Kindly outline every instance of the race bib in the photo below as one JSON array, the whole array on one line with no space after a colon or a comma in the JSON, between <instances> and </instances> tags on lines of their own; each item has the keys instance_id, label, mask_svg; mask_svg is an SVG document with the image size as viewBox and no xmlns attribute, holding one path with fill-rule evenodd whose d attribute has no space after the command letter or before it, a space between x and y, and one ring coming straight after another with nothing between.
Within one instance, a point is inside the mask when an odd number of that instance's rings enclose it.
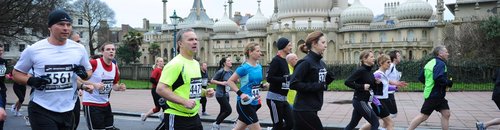
<instances>
[{"instance_id":1,"label":"race bib","mask_svg":"<svg viewBox=\"0 0 500 130\"><path fill-rule=\"evenodd\" d=\"M327 70L325 69L320 69L318 74L319 76L318 75L319 79L319 82L326 82L326 80Z\"/></svg>"},{"instance_id":2,"label":"race bib","mask_svg":"<svg viewBox=\"0 0 500 130\"><path fill-rule=\"evenodd\" d=\"M281 86L282 86L282 89L284 89L288 90L289 88L290 83L289 79L289 75L284 75L283 77L285 78L285 82L283 82Z\"/></svg>"},{"instance_id":3,"label":"race bib","mask_svg":"<svg viewBox=\"0 0 500 130\"><path fill-rule=\"evenodd\" d=\"M5 76L6 70L6 68L5 64L1 64L3 65L0 65L0 76Z\"/></svg>"},{"instance_id":4,"label":"race bib","mask_svg":"<svg viewBox=\"0 0 500 130\"><path fill-rule=\"evenodd\" d=\"M67 91L71 91L73 86L72 82L71 77L73 75L72 66L73 65L45 65L45 75L49 77L48 79L49 81L45 88L45 92Z\"/></svg>"},{"instance_id":5,"label":"race bib","mask_svg":"<svg viewBox=\"0 0 500 130\"><path fill-rule=\"evenodd\" d=\"M114 80L112 79L103 79L102 82L104 84L104 88L100 90L99 89L99 94L104 95L109 95L112 89L113 83Z\"/></svg>"},{"instance_id":6,"label":"race bib","mask_svg":"<svg viewBox=\"0 0 500 130\"><path fill-rule=\"evenodd\" d=\"M260 84L258 85L252 86L251 95L254 97L258 97L259 95L260 88Z\"/></svg>"},{"instance_id":7,"label":"race bib","mask_svg":"<svg viewBox=\"0 0 500 130\"><path fill-rule=\"evenodd\" d=\"M200 78L192 78L190 84L190 92L189 99L201 99L202 85L202 79Z\"/></svg>"}]
</instances>

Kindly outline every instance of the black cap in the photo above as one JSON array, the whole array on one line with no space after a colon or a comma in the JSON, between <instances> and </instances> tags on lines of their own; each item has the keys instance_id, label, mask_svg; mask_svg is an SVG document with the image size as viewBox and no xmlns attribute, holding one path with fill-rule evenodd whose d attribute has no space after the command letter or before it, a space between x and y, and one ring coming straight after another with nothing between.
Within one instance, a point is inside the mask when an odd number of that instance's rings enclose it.
<instances>
[{"instance_id":1,"label":"black cap","mask_svg":"<svg viewBox=\"0 0 500 130\"><path fill-rule=\"evenodd\" d=\"M61 21L65 21L72 22L72 19L71 18L65 11L61 10L55 10L51 12L48 17L48 27L51 27L52 25L57 23Z\"/></svg>"},{"instance_id":2,"label":"black cap","mask_svg":"<svg viewBox=\"0 0 500 130\"><path fill-rule=\"evenodd\" d=\"M281 37L279 40L278 38L277 45L278 50L282 50L283 49L289 44L289 40L287 38Z\"/></svg>"}]
</instances>

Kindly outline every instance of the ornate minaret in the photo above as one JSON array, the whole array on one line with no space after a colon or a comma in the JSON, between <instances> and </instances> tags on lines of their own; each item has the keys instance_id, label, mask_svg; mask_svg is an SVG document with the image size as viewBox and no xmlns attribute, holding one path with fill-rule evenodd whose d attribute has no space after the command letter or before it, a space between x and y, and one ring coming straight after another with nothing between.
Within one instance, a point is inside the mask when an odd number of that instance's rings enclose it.
<instances>
[{"instance_id":1,"label":"ornate minaret","mask_svg":"<svg viewBox=\"0 0 500 130\"><path fill-rule=\"evenodd\" d=\"M437 0L436 8L437 12L437 16L438 22L436 26L438 27L437 38L438 40L435 42L434 42L433 46L442 45L444 44L444 35L443 35L445 23L444 25L444 18L443 13L445 9L443 6L444 6L444 4L443 0Z\"/></svg>"},{"instance_id":2,"label":"ornate minaret","mask_svg":"<svg viewBox=\"0 0 500 130\"><path fill-rule=\"evenodd\" d=\"M277 14L278 12L278 7L277 0L274 0L274 13Z\"/></svg>"},{"instance_id":3,"label":"ornate minaret","mask_svg":"<svg viewBox=\"0 0 500 130\"><path fill-rule=\"evenodd\" d=\"M167 18L166 14L167 14L166 6L167 0L162 0L163 4L163 24L167 24Z\"/></svg>"},{"instance_id":4,"label":"ornate minaret","mask_svg":"<svg viewBox=\"0 0 500 130\"><path fill-rule=\"evenodd\" d=\"M231 21L233 16L232 13L232 6L233 0L228 0L229 8L229 12L228 10L229 14L229 19L231 19Z\"/></svg>"}]
</instances>

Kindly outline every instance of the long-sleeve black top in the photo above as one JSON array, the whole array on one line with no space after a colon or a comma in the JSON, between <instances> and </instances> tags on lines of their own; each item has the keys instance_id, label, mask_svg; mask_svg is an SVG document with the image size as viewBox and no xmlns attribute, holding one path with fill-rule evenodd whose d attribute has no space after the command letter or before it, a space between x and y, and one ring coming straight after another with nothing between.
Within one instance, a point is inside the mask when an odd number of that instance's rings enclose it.
<instances>
[{"instance_id":1,"label":"long-sleeve black top","mask_svg":"<svg viewBox=\"0 0 500 130\"><path fill-rule=\"evenodd\" d=\"M383 87L381 83L377 84L375 79L373 73L371 72L372 68L371 66L367 66L363 64L356 69L354 73L351 74L345 82L345 85L353 89L354 89L354 94L353 99L355 99L359 101L368 101L371 95L370 95L369 91L364 90L364 84L368 84L370 85L370 89L377 87L381 88Z\"/></svg>"},{"instance_id":2,"label":"long-sleeve black top","mask_svg":"<svg viewBox=\"0 0 500 130\"><path fill-rule=\"evenodd\" d=\"M500 68L497 68L494 79L495 85L493 92L492 99L495 100L500 100Z\"/></svg>"},{"instance_id":3,"label":"long-sleeve black top","mask_svg":"<svg viewBox=\"0 0 500 130\"><path fill-rule=\"evenodd\" d=\"M312 51L310 51L303 59L298 62L296 66L290 82L291 82L290 89L296 90L297 92L294 105L293 107L295 111L320 111L323 104L323 91L326 90L328 84L329 84L334 80L333 73L327 72L326 68L326 64L321 60L322 56L317 54Z\"/></svg>"},{"instance_id":4,"label":"long-sleeve black top","mask_svg":"<svg viewBox=\"0 0 500 130\"><path fill-rule=\"evenodd\" d=\"M283 58L278 55L276 55L272 60L270 63L268 73L267 71L267 76L266 78L270 85L269 91L275 93L285 96L287 95L288 91L288 89L282 89L282 83L284 83L288 80L284 77L287 77L289 74L289 70L288 65L286 61L287 60Z\"/></svg>"}]
</instances>

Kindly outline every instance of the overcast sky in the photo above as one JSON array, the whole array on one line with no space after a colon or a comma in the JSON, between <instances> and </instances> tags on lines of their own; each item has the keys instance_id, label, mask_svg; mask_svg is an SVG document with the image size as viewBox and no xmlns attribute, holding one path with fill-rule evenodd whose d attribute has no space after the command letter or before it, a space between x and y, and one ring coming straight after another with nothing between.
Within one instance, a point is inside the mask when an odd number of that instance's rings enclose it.
<instances>
[{"instance_id":1,"label":"overcast sky","mask_svg":"<svg viewBox=\"0 0 500 130\"><path fill-rule=\"evenodd\" d=\"M152 23L162 23L163 19L163 7L162 0L103 0L115 13L116 24L113 26L121 26L121 24L128 24L133 27L142 27L142 19L144 18L148 19ZM167 5L167 22L170 23L169 17L173 14L174 9L180 17L187 17L193 4L193 0L168 0ZM209 17L215 19L219 19L223 16L224 10L224 4L228 0L202 0L205 9ZM257 7L257 0L233 0L233 12L238 11L244 15L245 13L255 14ZM389 2L395 2L399 0L360 0L363 5L369 8L373 11L374 15L378 15L384 13L384 3ZM274 0L262 0L261 5L261 10L264 15L268 17L272 15L274 6ZM453 19L453 17L446 7L445 19ZM438 0L427 0L435 9L436 1ZM457 2L455 0L444 0L445 4ZM400 3L404 3L407 0L400 0ZM355 0L348 0L350 4Z\"/></svg>"}]
</instances>

